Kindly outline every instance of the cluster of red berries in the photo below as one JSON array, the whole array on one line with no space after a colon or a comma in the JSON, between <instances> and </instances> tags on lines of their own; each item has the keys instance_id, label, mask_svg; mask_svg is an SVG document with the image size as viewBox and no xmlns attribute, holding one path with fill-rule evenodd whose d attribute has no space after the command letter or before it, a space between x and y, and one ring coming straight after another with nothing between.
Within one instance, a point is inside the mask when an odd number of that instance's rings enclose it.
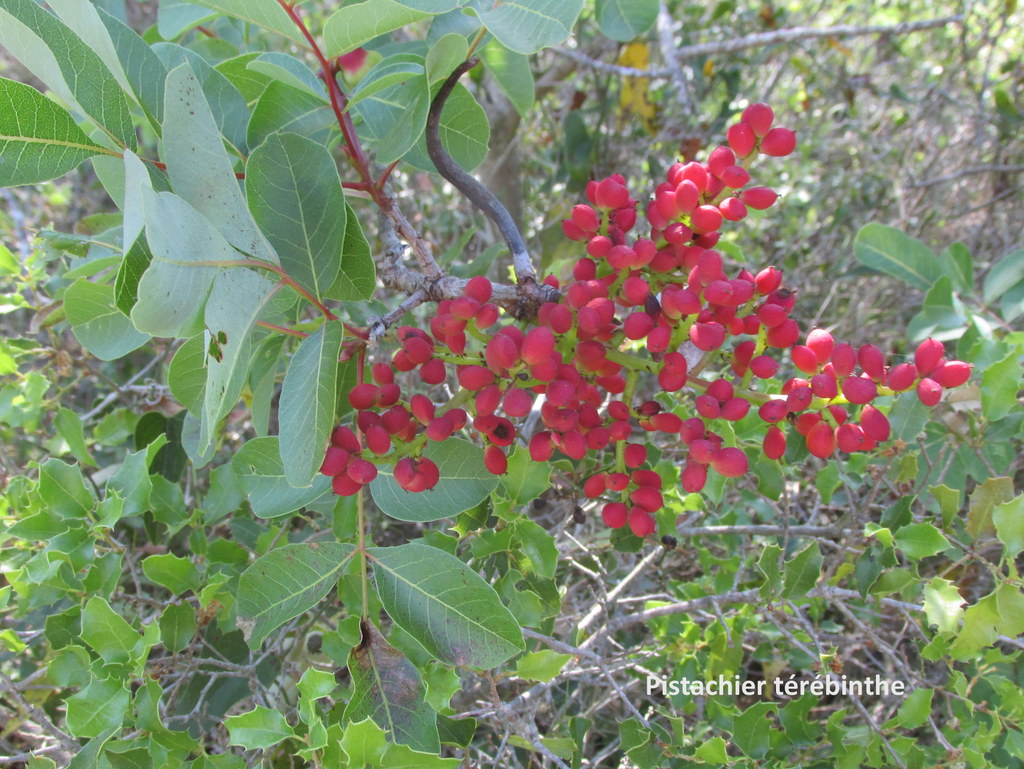
<instances>
[{"instance_id":1,"label":"cluster of red berries","mask_svg":"<svg viewBox=\"0 0 1024 769\"><path fill-rule=\"evenodd\" d=\"M788 448L784 427L791 424L814 456L869 450L890 436L889 421L873 400L915 387L922 403L935 405L943 387L956 387L970 378L970 365L944 358L942 343L930 339L918 346L914 362L888 367L879 348L835 343L828 331L812 329L801 346L799 325L790 315L796 301L777 268L729 270L716 246L722 225L774 204L778 194L765 187L750 187L749 165L759 154L781 156L795 149L794 132L774 126L771 108L755 103L728 132L728 143L713 150L706 162L674 163L646 207L649 236L629 237L638 220L638 205L619 174L587 184L587 204L576 205L562 227L567 238L586 244L564 287L552 276L544 282L562 290L563 301L543 303L533 324L499 324L503 314L491 301L492 283L480 276L469 281L462 297L440 302L427 331L411 327L398 328L399 347L389 363L374 363L370 381L356 385L349 394L359 435L345 426L336 429L323 468L339 494L352 494L376 476L376 463L393 462L395 480L407 491L424 491L438 483L438 467L421 453L426 444L469 429L484 443L484 464L494 475L506 472L508 448L522 438L534 461L548 461L556 451L582 464L584 496L602 501L602 519L612 528L626 527L641 538L655 531L654 515L663 505L663 478L648 465L648 452L637 431L664 434L685 453L680 485L689 494L704 488L710 470L730 479L748 471L748 454L717 424L757 417L769 425L761 448L768 458L780 459ZM653 375L664 392L694 391L693 415L685 419L653 400L635 403L640 378ZM441 407L420 393L404 399L394 372L415 372L425 385L442 385L454 376L459 388ZM800 374L771 391L781 363L771 352L786 349ZM536 423L531 435L520 435L521 425Z\"/></svg>"}]
</instances>

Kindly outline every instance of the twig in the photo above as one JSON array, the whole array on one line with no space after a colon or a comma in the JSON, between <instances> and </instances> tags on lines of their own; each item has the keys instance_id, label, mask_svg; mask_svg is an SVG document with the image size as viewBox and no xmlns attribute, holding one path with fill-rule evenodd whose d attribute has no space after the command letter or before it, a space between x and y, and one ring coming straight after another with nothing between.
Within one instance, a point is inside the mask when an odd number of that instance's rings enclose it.
<instances>
[{"instance_id":1,"label":"twig","mask_svg":"<svg viewBox=\"0 0 1024 769\"><path fill-rule=\"evenodd\" d=\"M28 702L22 695L13 681L5 673L0 673L0 689L6 692L17 707L32 717L35 723L58 741L62 747L77 754L81 747L77 741L54 724L43 710Z\"/></svg>"}]
</instances>

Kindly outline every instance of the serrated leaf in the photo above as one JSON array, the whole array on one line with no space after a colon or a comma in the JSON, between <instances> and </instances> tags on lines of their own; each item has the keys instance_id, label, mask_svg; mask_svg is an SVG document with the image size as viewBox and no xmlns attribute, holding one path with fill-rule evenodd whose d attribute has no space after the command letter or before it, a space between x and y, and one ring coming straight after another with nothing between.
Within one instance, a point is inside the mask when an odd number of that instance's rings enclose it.
<instances>
[{"instance_id":1,"label":"serrated leaf","mask_svg":"<svg viewBox=\"0 0 1024 769\"><path fill-rule=\"evenodd\" d=\"M66 103L79 106L83 112L105 129L120 146L135 150L137 143L128 100L117 79L103 62L100 56L53 14L32 0L5 0L0 10L0 43L5 47Z\"/></svg>"},{"instance_id":2,"label":"serrated leaf","mask_svg":"<svg viewBox=\"0 0 1024 769\"><path fill-rule=\"evenodd\" d=\"M129 693L123 681L112 678L106 679L95 679L86 687L66 700L66 715L67 729L73 736L81 738L95 738L107 731L119 728L129 713Z\"/></svg>"},{"instance_id":3,"label":"serrated leaf","mask_svg":"<svg viewBox=\"0 0 1024 769\"><path fill-rule=\"evenodd\" d=\"M94 506L95 497L85 483L79 466L67 464L55 458L50 458L40 467L39 494L49 510L65 518L85 518Z\"/></svg>"},{"instance_id":4,"label":"serrated leaf","mask_svg":"<svg viewBox=\"0 0 1024 769\"><path fill-rule=\"evenodd\" d=\"M894 535L895 544L911 558L916 560L934 555L950 547L948 539L933 525L929 523L914 523L899 528Z\"/></svg>"},{"instance_id":5,"label":"serrated leaf","mask_svg":"<svg viewBox=\"0 0 1024 769\"><path fill-rule=\"evenodd\" d=\"M597 0L596 11L597 20L603 34L607 37L620 42L628 42L647 32L653 25L657 17L659 6L658 0Z\"/></svg>"},{"instance_id":6,"label":"serrated leaf","mask_svg":"<svg viewBox=\"0 0 1024 769\"><path fill-rule=\"evenodd\" d=\"M1019 354L1015 349L1003 359L991 365L983 372L981 386L982 413L987 420L994 422L1002 419L1018 406L1017 393L1022 387L1022 370L1019 361Z\"/></svg>"},{"instance_id":7,"label":"serrated leaf","mask_svg":"<svg viewBox=\"0 0 1024 769\"><path fill-rule=\"evenodd\" d=\"M348 723L340 741L341 747L348 758L350 766L360 767L368 765L377 765L384 755L387 745L385 733L373 720L368 717L362 720Z\"/></svg>"},{"instance_id":8,"label":"serrated leaf","mask_svg":"<svg viewBox=\"0 0 1024 769\"><path fill-rule=\"evenodd\" d=\"M866 225L858 232L854 244L854 254L858 261L874 270L900 279L912 286L927 291L938 277L937 260L933 252L922 242L893 227L874 222Z\"/></svg>"},{"instance_id":9,"label":"serrated leaf","mask_svg":"<svg viewBox=\"0 0 1024 769\"><path fill-rule=\"evenodd\" d=\"M198 568L190 559L177 556L171 553L149 555L141 562L143 573L153 582L166 588L176 595L189 591L199 591L201 580Z\"/></svg>"},{"instance_id":10,"label":"serrated leaf","mask_svg":"<svg viewBox=\"0 0 1024 769\"><path fill-rule=\"evenodd\" d=\"M500 481L509 497L515 504L520 505L528 504L536 499L550 487L551 464L546 462L540 463L533 460L525 448L516 446L508 459L507 473L501 477Z\"/></svg>"},{"instance_id":11,"label":"serrated leaf","mask_svg":"<svg viewBox=\"0 0 1024 769\"><path fill-rule=\"evenodd\" d=\"M187 648L195 634L197 624L193 607L186 601L179 604L172 604L167 606L161 615L159 622L162 645L173 653L178 653Z\"/></svg>"},{"instance_id":12,"label":"serrated leaf","mask_svg":"<svg viewBox=\"0 0 1024 769\"><path fill-rule=\"evenodd\" d=\"M949 633L955 630L963 613L963 606L965 602L954 583L943 578L935 577L926 584L924 590L924 608L929 625L935 625L941 633Z\"/></svg>"},{"instance_id":13,"label":"serrated leaf","mask_svg":"<svg viewBox=\"0 0 1024 769\"><path fill-rule=\"evenodd\" d=\"M246 174L246 194L249 207L257 224L276 251L285 272L314 296L321 298L337 278L345 236L347 208L335 162L326 147L296 134L280 133L271 136L250 154Z\"/></svg>"},{"instance_id":14,"label":"serrated leaf","mask_svg":"<svg viewBox=\"0 0 1024 769\"><path fill-rule=\"evenodd\" d=\"M432 14L413 9L393 0L364 0L364 2L348 4L334 12L325 22L323 35L326 56L333 57L348 53L379 36L424 19L430 18Z\"/></svg>"},{"instance_id":15,"label":"serrated leaf","mask_svg":"<svg viewBox=\"0 0 1024 769\"><path fill-rule=\"evenodd\" d=\"M140 634L101 597L92 596L82 610L82 624L81 637L83 641L93 648L106 663L123 663L129 661L136 646L141 638Z\"/></svg>"},{"instance_id":16,"label":"serrated leaf","mask_svg":"<svg viewBox=\"0 0 1024 769\"><path fill-rule=\"evenodd\" d=\"M316 501L331 491L331 481L325 476L317 476L310 487L295 489L288 483L280 456L278 439L275 435L248 441L238 452L232 461L232 466L255 514L265 518L276 517L289 514Z\"/></svg>"},{"instance_id":17,"label":"serrated leaf","mask_svg":"<svg viewBox=\"0 0 1024 769\"><path fill-rule=\"evenodd\" d=\"M998 538L1005 546L1004 558L1013 560L1024 548L1024 494L995 507L992 512L992 521L995 526Z\"/></svg>"},{"instance_id":18,"label":"serrated leaf","mask_svg":"<svg viewBox=\"0 0 1024 769\"><path fill-rule=\"evenodd\" d=\"M54 419L54 425L60 435L68 445L69 450L80 464L96 467L96 462L90 454L85 438L83 422L77 413L64 407L60 407Z\"/></svg>"},{"instance_id":19,"label":"serrated leaf","mask_svg":"<svg viewBox=\"0 0 1024 769\"><path fill-rule=\"evenodd\" d=\"M783 590L781 595L785 598L803 597L808 592L815 587L820 576L823 559L818 544L814 542L791 559L786 561L784 565Z\"/></svg>"},{"instance_id":20,"label":"serrated leaf","mask_svg":"<svg viewBox=\"0 0 1024 769\"><path fill-rule=\"evenodd\" d=\"M324 454L335 419L335 406L337 399L338 362L343 335L343 327L340 321L328 321L301 343L291 359L283 382L280 400L280 447L286 478L293 487L300 488L309 485L323 462Z\"/></svg>"},{"instance_id":21,"label":"serrated leaf","mask_svg":"<svg viewBox=\"0 0 1024 769\"><path fill-rule=\"evenodd\" d=\"M123 357L149 340L148 335L136 330L130 319L119 310L115 304L113 287L80 279L70 285L64 295L65 309L75 337L92 354L102 360L113 360Z\"/></svg>"},{"instance_id":22,"label":"serrated leaf","mask_svg":"<svg viewBox=\"0 0 1024 769\"><path fill-rule=\"evenodd\" d=\"M489 495L497 485L498 479L487 470L483 462L483 453L477 446L460 439L450 438L442 442L429 444L423 455L436 463L441 477L433 489L417 493L407 492L394 480L393 467L382 467L377 477L370 485L371 494L378 507L387 514L400 520L415 522L428 522L450 517L473 507Z\"/></svg>"},{"instance_id":23,"label":"serrated leaf","mask_svg":"<svg viewBox=\"0 0 1024 769\"><path fill-rule=\"evenodd\" d=\"M324 297L341 301L362 301L372 297L376 288L376 271L370 247L359 221L350 205L346 202L346 228L340 268L335 281Z\"/></svg>"},{"instance_id":24,"label":"serrated leaf","mask_svg":"<svg viewBox=\"0 0 1024 769\"><path fill-rule=\"evenodd\" d=\"M524 54L531 54L562 42L568 38L583 7L583 0L506 0L497 4L486 2L474 6L478 15L488 30L504 45L512 51Z\"/></svg>"},{"instance_id":25,"label":"serrated leaf","mask_svg":"<svg viewBox=\"0 0 1024 769\"><path fill-rule=\"evenodd\" d=\"M91 141L66 111L30 86L0 77L0 186L4 187L38 183L64 175L92 156L109 151Z\"/></svg>"},{"instance_id":26,"label":"serrated leaf","mask_svg":"<svg viewBox=\"0 0 1024 769\"><path fill-rule=\"evenodd\" d=\"M370 551L374 566L374 575L382 602L392 619L440 660L449 664L487 669L495 667L522 650L524 646L519 625L490 585L456 557L435 548L414 543L396 547L374 548Z\"/></svg>"},{"instance_id":27,"label":"serrated leaf","mask_svg":"<svg viewBox=\"0 0 1024 769\"><path fill-rule=\"evenodd\" d=\"M353 694L344 714L345 720L352 722L370 718L388 733L392 740L420 751L436 753L441 749L436 724L436 712L425 702L425 688L419 672L413 664L389 644L370 621L364 619L361 623L361 642L351 651L348 668L352 676Z\"/></svg>"},{"instance_id":28,"label":"serrated leaf","mask_svg":"<svg viewBox=\"0 0 1024 769\"><path fill-rule=\"evenodd\" d=\"M253 710L237 715L227 717L224 722L229 734L229 745L239 745L248 750L255 749L268 749L290 737L295 736L295 731L288 723L284 715L277 710L257 705Z\"/></svg>"},{"instance_id":29,"label":"serrated leaf","mask_svg":"<svg viewBox=\"0 0 1024 769\"><path fill-rule=\"evenodd\" d=\"M258 648L272 631L316 605L334 587L354 550L353 545L325 542L286 545L261 556L239 578L237 609L238 624L251 648Z\"/></svg>"}]
</instances>

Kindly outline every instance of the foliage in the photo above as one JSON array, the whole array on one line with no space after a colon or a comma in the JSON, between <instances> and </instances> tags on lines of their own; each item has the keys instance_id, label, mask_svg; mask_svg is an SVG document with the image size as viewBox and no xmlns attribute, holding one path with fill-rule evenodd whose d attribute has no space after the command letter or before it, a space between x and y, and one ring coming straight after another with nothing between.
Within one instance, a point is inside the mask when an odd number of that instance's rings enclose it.
<instances>
[{"instance_id":1,"label":"foliage","mask_svg":"<svg viewBox=\"0 0 1024 769\"><path fill-rule=\"evenodd\" d=\"M873 168L856 190L844 168L812 193L797 180L817 155L840 152L814 116L797 125L797 154L756 169L783 196L746 186L754 158L792 152L791 132L769 134L754 44L683 55L699 20L738 39L746 26L796 27L784 9L607 0L363 0L333 8L271 0L162 2L152 26L136 33L118 2L0 0L0 43L32 77L0 78L0 187L50 183L39 212L64 206L57 177L90 178L106 204L0 251L6 335L0 340L3 582L0 586L0 671L5 753L30 766L528 766L1021 766L1022 499L1019 493L1024 252L993 235L1020 150L1021 80L985 13L957 19L934 34L963 37L1003 68L983 95L995 150L983 162L1005 187L987 203L989 232L967 244L886 217L891 201ZM536 154L523 161L543 221L530 238L533 261L488 246L466 199L447 206L428 127L435 107L442 150L494 181L488 149L510 120ZM829 227L847 236L842 264L810 258L827 184L842 185ZM790 59L803 88L777 110L798 121L827 76L798 51ZM929 26L891 29L886 44L929 59ZM535 394L582 415L592 395L605 437L533 402ZM862 286L879 286L870 322L851 330ZM801 278L799 302L772 268L756 273L755 252ZM652 239L630 237L636 205L617 170L629 176ZM567 375L568 366L595 391L558 396ZM817 329L832 319L856 336L854 348ZM482 60L463 86L448 76L472 55ZM858 97L846 94L847 129L858 131ZM551 77L582 77L578 95L551 85ZM708 177L686 207L681 181ZM846 64L845 30L825 39ZM679 256L664 270L649 266L654 252ZM14 217L18 190L3 190ZM728 132L727 148L703 149Z\"/></svg>"}]
</instances>

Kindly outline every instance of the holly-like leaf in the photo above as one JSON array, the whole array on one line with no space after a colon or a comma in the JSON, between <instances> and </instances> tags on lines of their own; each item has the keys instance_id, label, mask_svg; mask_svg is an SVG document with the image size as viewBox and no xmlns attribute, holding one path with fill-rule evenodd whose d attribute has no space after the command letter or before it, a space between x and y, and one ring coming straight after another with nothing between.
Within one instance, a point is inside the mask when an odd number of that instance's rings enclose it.
<instances>
[{"instance_id":1,"label":"holly-like leaf","mask_svg":"<svg viewBox=\"0 0 1024 769\"><path fill-rule=\"evenodd\" d=\"M239 577L237 612L237 622L251 648L258 648L272 631L316 605L336 583L354 549L350 544L324 542L286 545L260 557Z\"/></svg>"},{"instance_id":2,"label":"holly-like leaf","mask_svg":"<svg viewBox=\"0 0 1024 769\"><path fill-rule=\"evenodd\" d=\"M403 546L371 549L375 577L382 603L393 620L440 660L449 664L487 669L495 667L524 649L520 627L491 586L459 559L438 549L410 542Z\"/></svg>"},{"instance_id":3,"label":"holly-like leaf","mask_svg":"<svg viewBox=\"0 0 1024 769\"><path fill-rule=\"evenodd\" d=\"M389 644L369 620L364 619L361 624L362 640L351 652L348 666L352 677L353 695L345 711L345 721L356 722L369 717L389 734L392 740L420 751L437 753L440 748L435 712L426 702L424 685L418 669L403 655Z\"/></svg>"},{"instance_id":4,"label":"holly-like leaf","mask_svg":"<svg viewBox=\"0 0 1024 769\"><path fill-rule=\"evenodd\" d=\"M0 77L0 186L4 187L38 183L61 176L74 169L86 159L107 150L93 142L66 111L30 86Z\"/></svg>"},{"instance_id":5,"label":"holly-like leaf","mask_svg":"<svg viewBox=\"0 0 1024 769\"><path fill-rule=\"evenodd\" d=\"M433 489L417 493L407 492L395 481L392 467L382 467L377 477L369 486L374 500L385 513L400 520L415 522L428 522L450 517L473 507L489 495L497 485L498 479L487 470L484 464L482 450L470 443L460 439L450 438L442 442L430 444L423 454L438 465L440 479Z\"/></svg>"},{"instance_id":6,"label":"holly-like leaf","mask_svg":"<svg viewBox=\"0 0 1024 769\"><path fill-rule=\"evenodd\" d=\"M785 562L782 594L784 598L802 597L815 586L820 576L823 559L818 544L814 542L791 559Z\"/></svg>"},{"instance_id":7,"label":"holly-like leaf","mask_svg":"<svg viewBox=\"0 0 1024 769\"><path fill-rule=\"evenodd\" d=\"M295 735L294 729L289 725L283 714L276 710L257 705L254 709L245 713L227 717L224 722L229 732L229 744L242 746L246 749L267 749Z\"/></svg>"}]
</instances>

